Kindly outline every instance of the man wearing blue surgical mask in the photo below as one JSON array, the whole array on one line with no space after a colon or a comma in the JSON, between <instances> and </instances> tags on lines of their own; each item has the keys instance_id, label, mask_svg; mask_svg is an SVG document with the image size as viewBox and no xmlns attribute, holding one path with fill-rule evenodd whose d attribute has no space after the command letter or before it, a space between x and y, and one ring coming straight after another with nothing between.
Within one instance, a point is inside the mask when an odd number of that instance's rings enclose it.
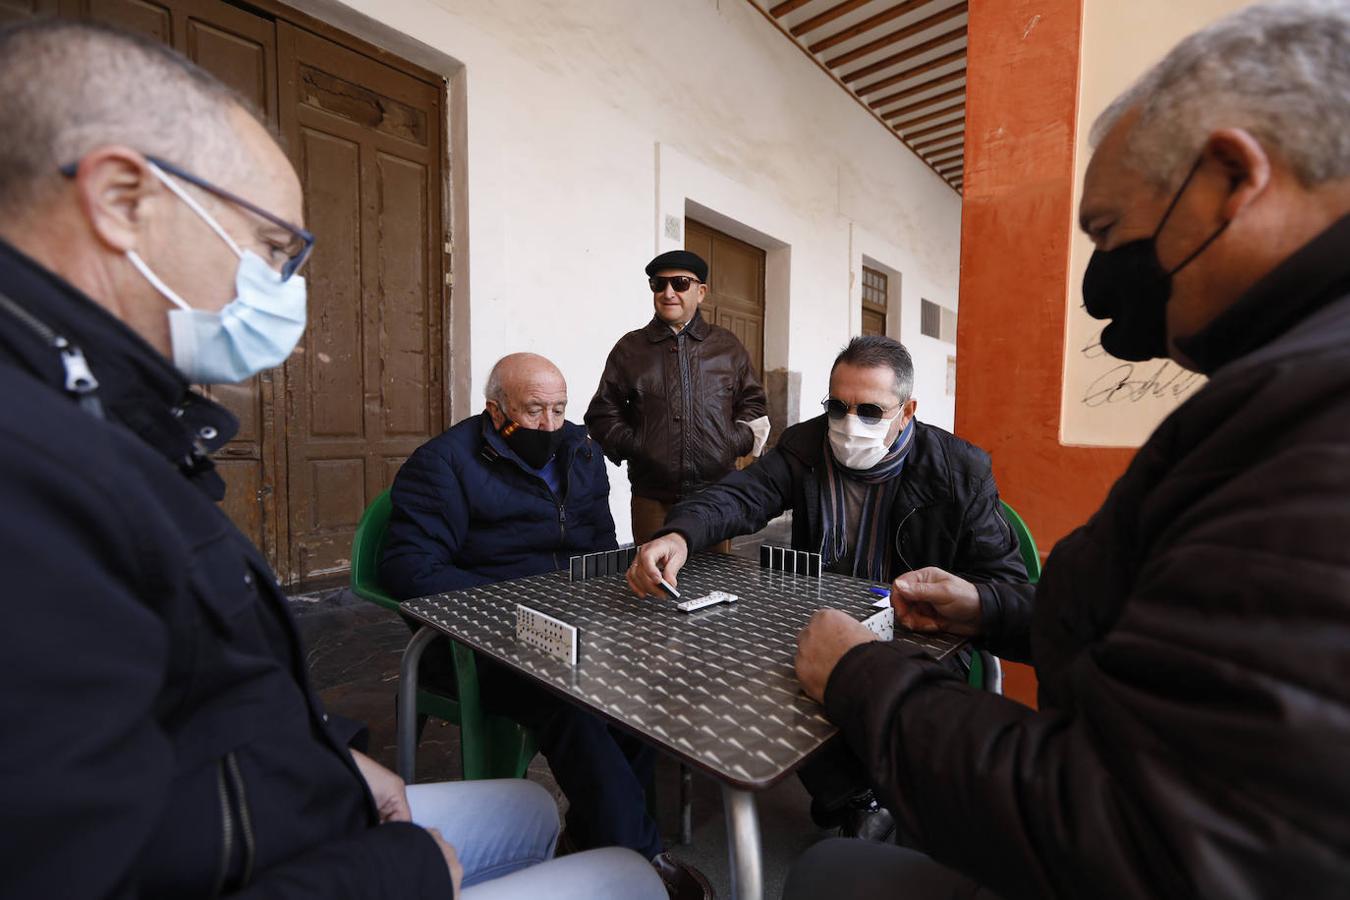
<instances>
[{"instance_id":1,"label":"man wearing blue surgical mask","mask_svg":"<svg viewBox=\"0 0 1350 900\"><path fill-rule=\"evenodd\" d=\"M659 877L637 854L607 850L549 863L559 831L556 804L545 790L522 780L410 786L351 746L360 728L326 714L306 680L306 656L273 572L216 504L225 487L209 456L238 430L232 415L189 387L191 382L237 382L286 360L304 330L304 265L315 239L304 229L299 179L273 138L233 92L177 54L145 39L84 23L44 21L0 29L0 398L0 545L5 551L5 601L0 638L0 792L7 806L0 828L0 897L94 897L445 898L480 896L479 881L497 897L666 896Z\"/></svg>"}]
</instances>

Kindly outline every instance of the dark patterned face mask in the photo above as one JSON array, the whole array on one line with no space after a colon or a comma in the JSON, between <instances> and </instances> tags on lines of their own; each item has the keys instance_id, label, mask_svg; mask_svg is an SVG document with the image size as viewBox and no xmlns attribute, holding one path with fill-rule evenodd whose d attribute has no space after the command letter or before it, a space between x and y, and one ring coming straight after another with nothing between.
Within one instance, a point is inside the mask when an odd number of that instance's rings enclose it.
<instances>
[{"instance_id":1,"label":"dark patterned face mask","mask_svg":"<svg viewBox=\"0 0 1350 900\"><path fill-rule=\"evenodd\" d=\"M508 419L499 432L509 448L519 456L526 464L535 469L542 469L558 450L563 436L562 428L552 431L528 428Z\"/></svg>"}]
</instances>

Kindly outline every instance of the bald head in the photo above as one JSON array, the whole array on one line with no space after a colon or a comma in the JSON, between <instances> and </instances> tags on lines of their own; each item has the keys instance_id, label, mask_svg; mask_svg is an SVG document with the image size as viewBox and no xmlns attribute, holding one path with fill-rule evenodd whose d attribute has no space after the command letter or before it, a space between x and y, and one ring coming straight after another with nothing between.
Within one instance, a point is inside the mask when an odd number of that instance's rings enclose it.
<instances>
[{"instance_id":1,"label":"bald head","mask_svg":"<svg viewBox=\"0 0 1350 900\"><path fill-rule=\"evenodd\" d=\"M501 428L508 418L524 427L552 431L561 428L564 421L567 402L567 385L561 372L548 358L532 353L515 353L504 357L495 364L489 375L485 391L488 412L497 428Z\"/></svg>"},{"instance_id":2,"label":"bald head","mask_svg":"<svg viewBox=\"0 0 1350 900\"><path fill-rule=\"evenodd\" d=\"M178 53L148 39L93 24L48 19L0 29L0 135L0 214L7 218L21 217L60 185L59 167L79 160L94 148L105 145L124 145L190 169L219 173L245 164L232 135L231 110L247 106L237 93Z\"/></svg>"}]
</instances>

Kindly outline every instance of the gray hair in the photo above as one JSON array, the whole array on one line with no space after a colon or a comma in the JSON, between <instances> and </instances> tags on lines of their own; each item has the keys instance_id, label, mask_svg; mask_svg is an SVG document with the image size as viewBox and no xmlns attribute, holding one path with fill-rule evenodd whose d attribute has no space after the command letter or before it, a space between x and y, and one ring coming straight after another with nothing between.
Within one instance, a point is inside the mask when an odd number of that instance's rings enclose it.
<instances>
[{"instance_id":1,"label":"gray hair","mask_svg":"<svg viewBox=\"0 0 1350 900\"><path fill-rule=\"evenodd\" d=\"M1209 135L1218 128L1231 127L1249 130L1267 150L1285 161L1305 187L1350 175L1350 5L1344 0L1292 0L1251 6L1227 17L1188 37L1109 106L1096 121L1090 135L1093 147L1133 108L1141 113L1126 139L1126 162L1162 188L1176 187Z\"/></svg>"},{"instance_id":2,"label":"gray hair","mask_svg":"<svg viewBox=\"0 0 1350 900\"><path fill-rule=\"evenodd\" d=\"M882 335L865 335L852 338L848 344L837 356L831 368L831 374L842 363L861 368L872 368L889 367L893 370L895 391L902 404L911 398L913 386L913 364L910 354L900 342Z\"/></svg>"},{"instance_id":3,"label":"gray hair","mask_svg":"<svg viewBox=\"0 0 1350 900\"><path fill-rule=\"evenodd\" d=\"M40 202L46 190L59 183L58 169L105 145L120 144L189 168L205 168L217 174L221 168L246 164L232 136L230 113L233 108L251 109L243 97L183 56L149 39L96 24L45 19L0 28L0 153L0 214L17 217Z\"/></svg>"},{"instance_id":4,"label":"gray hair","mask_svg":"<svg viewBox=\"0 0 1350 900\"><path fill-rule=\"evenodd\" d=\"M498 407L505 411L507 403L507 397L503 382L502 373L506 366L504 365L510 357L508 356L498 360L490 370L484 391L485 399L497 403Z\"/></svg>"}]
</instances>

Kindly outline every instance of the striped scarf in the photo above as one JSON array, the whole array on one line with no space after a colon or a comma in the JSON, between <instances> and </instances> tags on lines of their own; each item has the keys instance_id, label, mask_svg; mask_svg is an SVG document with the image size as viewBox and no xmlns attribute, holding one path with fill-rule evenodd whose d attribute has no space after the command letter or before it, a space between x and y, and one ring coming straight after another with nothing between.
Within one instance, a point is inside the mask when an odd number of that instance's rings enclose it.
<instances>
[{"instance_id":1,"label":"striped scarf","mask_svg":"<svg viewBox=\"0 0 1350 900\"><path fill-rule=\"evenodd\" d=\"M834 459L827 432L825 440L825 480L822 510L823 529L821 550L823 567L829 567L847 552L846 533L846 513L844 477L863 482L868 486L857 525L857 537L852 574L878 582L889 581L891 549L887 536L886 518L899 476L912 444L915 420L911 419L886 454L871 468L863 471L848 469Z\"/></svg>"}]
</instances>

